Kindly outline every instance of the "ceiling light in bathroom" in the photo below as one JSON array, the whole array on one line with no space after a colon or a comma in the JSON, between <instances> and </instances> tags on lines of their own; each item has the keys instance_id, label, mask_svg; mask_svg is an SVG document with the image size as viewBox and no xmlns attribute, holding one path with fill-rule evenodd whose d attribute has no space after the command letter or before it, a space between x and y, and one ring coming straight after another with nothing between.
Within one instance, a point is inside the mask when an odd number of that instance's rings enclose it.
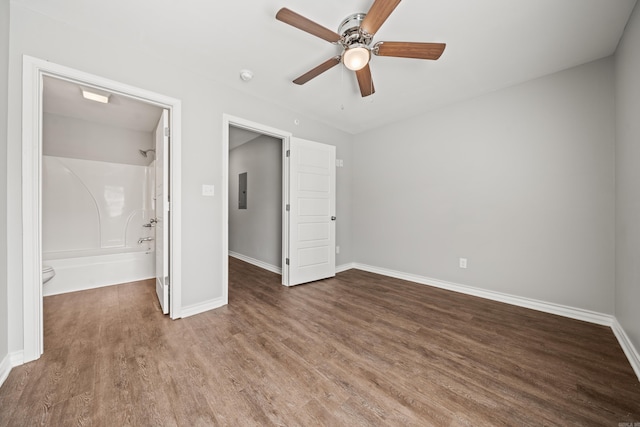
<instances>
[{"instance_id":1,"label":"ceiling light in bathroom","mask_svg":"<svg viewBox=\"0 0 640 427\"><path fill-rule=\"evenodd\" d=\"M110 94L101 94L89 91L85 89L82 89L82 93L84 98L94 101L102 103L109 103L109 100Z\"/></svg>"}]
</instances>

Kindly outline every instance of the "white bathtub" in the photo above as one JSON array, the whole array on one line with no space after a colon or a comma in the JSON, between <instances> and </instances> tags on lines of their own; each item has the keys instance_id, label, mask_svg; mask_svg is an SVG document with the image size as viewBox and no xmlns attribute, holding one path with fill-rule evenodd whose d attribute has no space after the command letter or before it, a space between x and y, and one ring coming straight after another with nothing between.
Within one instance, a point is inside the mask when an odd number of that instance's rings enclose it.
<instances>
[{"instance_id":1,"label":"white bathtub","mask_svg":"<svg viewBox=\"0 0 640 427\"><path fill-rule=\"evenodd\" d=\"M111 248L92 250L55 252L43 253L43 265L48 265L53 267L55 271L55 277L43 286L43 295L46 296L89 289L147 279L155 277L155 252L146 248L142 250L135 248Z\"/></svg>"}]
</instances>

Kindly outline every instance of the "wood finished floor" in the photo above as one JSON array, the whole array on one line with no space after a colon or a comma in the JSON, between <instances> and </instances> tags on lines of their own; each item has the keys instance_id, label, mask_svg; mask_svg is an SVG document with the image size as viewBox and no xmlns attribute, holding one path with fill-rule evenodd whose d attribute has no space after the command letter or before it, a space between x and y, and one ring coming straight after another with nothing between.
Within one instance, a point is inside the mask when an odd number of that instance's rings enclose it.
<instances>
[{"instance_id":1,"label":"wood finished floor","mask_svg":"<svg viewBox=\"0 0 640 427\"><path fill-rule=\"evenodd\" d=\"M189 426L300 425L307 426L402 425L468 426L491 425L579 425L616 426L622 422L640 422L640 384L610 329L603 327L354 270L339 274L336 278L292 288L281 287L278 276L231 258L229 306L174 322L161 315L151 280L44 298L45 352L40 360L14 368L0 391L0 426L121 426L172 425Z\"/></svg>"}]
</instances>

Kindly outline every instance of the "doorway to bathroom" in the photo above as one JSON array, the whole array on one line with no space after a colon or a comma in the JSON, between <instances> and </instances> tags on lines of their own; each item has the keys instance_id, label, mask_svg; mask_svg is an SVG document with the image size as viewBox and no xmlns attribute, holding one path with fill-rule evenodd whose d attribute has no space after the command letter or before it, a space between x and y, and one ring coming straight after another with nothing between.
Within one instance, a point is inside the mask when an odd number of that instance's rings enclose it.
<instances>
[{"instance_id":1,"label":"doorway to bathroom","mask_svg":"<svg viewBox=\"0 0 640 427\"><path fill-rule=\"evenodd\" d=\"M41 249L43 268L53 273L49 281L43 283L43 296L47 296L154 278L158 267L159 301L165 312L168 308L163 290L164 274L165 212L165 145L168 112L160 107L116 94L103 95L95 101L81 95L104 93L95 89L84 88L74 82L43 76L41 188L42 245Z\"/></svg>"},{"instance_id":2,"label":"doorway to bathroom","mask_svg":"<svg viewBox=\"0 0 640 427\"><path fill-rule=\"evenodd\" d=\"M56 265L65 279L58 282L58 286L72 286L75 279L83 286L97 287L156 277L156 289L161 308L174 319L180 317L180 119L181 102L175 99L30 57L25 57L23 72L23 255L25 362L39 358L43 351L42 298L44 294L41 278L43 262ZM57 289L53 287L50 293L61 293L79 289ZM71 99L83 102L79 109Z\"/></svg>"}]
</instances>

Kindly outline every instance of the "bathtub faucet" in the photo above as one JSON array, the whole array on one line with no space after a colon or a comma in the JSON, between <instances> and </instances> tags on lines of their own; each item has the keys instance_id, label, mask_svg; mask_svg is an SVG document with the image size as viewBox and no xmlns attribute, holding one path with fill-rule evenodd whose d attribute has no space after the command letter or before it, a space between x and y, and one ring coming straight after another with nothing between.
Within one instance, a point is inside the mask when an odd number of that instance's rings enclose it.
<instances>
[{"instance_id":1,"label":"bathtub faucet","mask_svg":"<svg viewBox=\"0 0 640 427\"><path fill-rule=\"evenodd\" d=\"M154 239L151 237L145 237L143 238L139 238L138 240L138 244L141 244L146 241L151 241Z\"/></svg>"}]
</instances>

